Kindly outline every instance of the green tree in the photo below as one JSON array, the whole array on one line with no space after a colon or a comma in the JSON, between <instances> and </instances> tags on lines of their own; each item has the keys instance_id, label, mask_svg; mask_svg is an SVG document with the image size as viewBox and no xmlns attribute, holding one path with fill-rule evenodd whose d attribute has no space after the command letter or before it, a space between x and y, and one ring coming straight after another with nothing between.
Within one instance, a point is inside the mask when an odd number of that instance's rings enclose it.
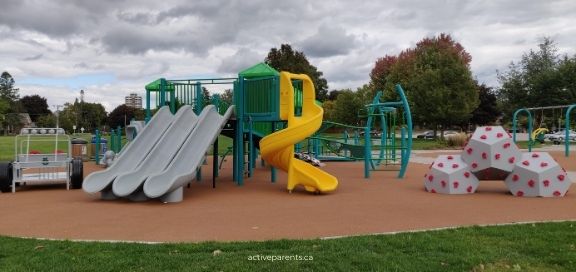
<instances>
[{"instance_id":1,"label":"green tree","mask_svg":"<svg viewBox=\"0 0 576 272\"><path fill-rule=\"evenodd\" d=\"M387 83L387 79L393 66L398 60L398 56L392 56L386 55L386 56L378 59L375 63L374 67L370 73L370 77L371 81L370 83L374 88L375 91L381 91L385 89Z\"/></svg>"},{"instance_id":2,"label":"green tree","mask_svg":"<svg viewBox=\"0 0 576 272\"><path fill-rule=\"evenodd\" d=\"M74 103L65 103L63 108L60 113L59 118L60 127L64 128L67 131L73 131L73 126L76 125L77 129L84 128L86 132L92 132L96 129L102 130L107 121L107 114L104 107L98 103L79 102L76 99Z\"/></svg>"},{"instance_id":3,"label":"green tree","mask_svg":"<svg viewBox=\"0 0 576 272\"><path fill-rule=\"evenodd\" d=\"M272 48L265 59L265 63L278 70L279 71L287 71L293 73L298 73L307 74L311 79L313 81L316 93L316 99L322 101L327 100L328 88L327 80L323 78L323 72L319 71L316 67L310 64L303 52L296 51L288 44L281 44L280 49Z\"/></svg>"},{"instance_id":4,"label":"green tree","mask_svg":"<svg viewBox=\"0 0 576 272\"><path fill-rule=\"evenodd\" d=\"M232 105L233 103L233 91L230 89L226 89L220 96L220 98L221 100L229 105Z\"/></svg>"},{"instance_id":5,"label":"green tree","mask_svg":"<svg viewBox=\"0 0 576 272\"><path fill-rule=\"evenodd\" d=\"M117 107L111 111L107 118L107 123L110 128L115 128L118 126L125 127L125 124L128 124L132 119L139 120L143 120L144 116L144 111L141 109L137 109L129 107L123 104Z\"/></svg>"},{"instance_id":6,"label":"green tree","mask_svg":"<svg viewBox=\"0 0 576 272\"><path fill-rule=\"evenodd\" d=\"M387 98L395 98L394 83L401 83L404 88L411 107L413 118L416 124L427 126L435 129L439 127L443 130L448 127L465 123L469 120L473 111L479 103L477 86L472 76L469 64L472 57L464 50L463 46L456 42L448 34L442 34L432 38L425 38L416 44L415 48L403 51L398 57L397 61L392 67L386 80Z\"/></svg>"},{"instance_id":7,"label":"green tree","mask_svg":"<svg viewBox=\"0 0 576 272\"><path fill-rule=\"evenodd\" d=\"M510 118L515 110L525 107L537 107L569 104L576 103L576 67L575 58L562 57L557 54L558 50L554 41L549 38L543 38L536 51L532 50L523 54L521 60L517 63L512 62L509 66L507 71L497 73L501 86L498 93L502 108L506 117ZM541 112L536 112L536 119L542 120Z\"/></svg>"},{"instance_id":8,"label":"green tree","mask_svg":"<svg viewBox=\"0 0 576 272\"><path fill-rule=\"evenodd\" d=\"M478 85L479 95L479 104L477 108L473 111L471 120L470 121L474 124L482 126L492 124L500 117L502 113L498 107L497 97L492 88L488 87L484 84Z\"/></svg>"},{"instance_id":9,"label":"green tree","mask_svg":"<svg viewBox=\"0 0 576 272\"><path fill-rule=\"evenodd\" d=\"M351 125L362 125L362 120L359 116L364 110L364 106L365 104L360 93L362 88L358 88L360 89L355 92L349 89L341 90L340 93L334 103L332 116L336 122Z\"/></svg>"},{"instance_id":10,"label":"green tree","mask_svg":"<svg viewBox=\"0 0 576 272\"><path fill-rule=\"evenodd\" d=\"M15 81L13 77L8 72L4 71L0 76L0 99L6 100L11 103L18 100L19 98L18 89L14 87L15 83Z\"/></svg>"},{"instance_id":11,"label":"green tree","mask_svg":"<svg viewBox=\"0 0 576 272\"><path fill-rule=\"evenodd\" d=\"M45 115L39 116L36 122L36 125L39 127L47 127L51 128L52 127L56 127L56 117L54 116L55 115L51 113Z\"/></svg>"},{"instance_id":12,"label":"green tree","mask_svg":"<svg viewBox=\"0 0 576 272\"><path fill-rule=\"evenodd\" d=\"M22 111L22 107L18 100L19 98L18 89L14 87L15 85L15 80L8 72L4 71L0 76L0 119L4 133L5 135L8 131L12 131L21 125L22 121L19 115Z\"/></svg>"},{"instance_id":13,"label":"green tree","mask_svg":"<svg viewBox=\"0 0 576 272\"><path fill-rule=\"evenodd\" d=\"M205 106L211 104L211 95L208 89L204 87L202 87L203 105Z\"/></svg>"},{"instance_id":14,"label":"green tree","mask_svg":"<svg viewBox=\"0 0 576 272\"><path fill-rule=\"evenodd\" d=\"M40 117L51 113L48 106L46 98L42 97L38 95L33 95L29 96L25 96L20 99L20 103L21 103L24 110L26 112L30 115L32 122L36 122Z\"/></svg>"}]
</instances>

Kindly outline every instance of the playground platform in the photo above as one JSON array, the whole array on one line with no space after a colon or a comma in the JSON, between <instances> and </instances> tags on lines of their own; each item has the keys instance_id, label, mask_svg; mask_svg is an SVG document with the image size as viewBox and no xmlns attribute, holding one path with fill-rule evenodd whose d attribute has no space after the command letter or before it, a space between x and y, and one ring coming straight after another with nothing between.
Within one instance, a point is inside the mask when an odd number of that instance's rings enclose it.
<instances>
[{"instance_id":1,"label":"playground platform","mask_svg":"<svg viewBox=\"0 0 576 272\"><path fill-rule=\"evenodd\" d=\"M475 195L440 195L424 192L422 177L428 168L427 164L411 162L405 180L396 179L397 172L374 172L369 181L363 178L363 164L359 162L331 162L323 169L339 178L340 186L335 192L323 195L312 195L299 188L291 194L286 192L286 174L279 171L277 183L270 183L270 172L263 168L256 168L253 176L241 188L232 182L232 163L230 158L224 165L217 183L217 188L213 190L210 176L205 174L202 182L192 182L191 187L184 190L184 201L178 204L164 204L158 201L132 202L127 200L105 201L89 196L80 190L66 191L61 185L29 186L19 189L18 194L0 194L0 209L2 216L0 235L62 239L88 240L166 242L233 241L283 239L301 239L397 232L449 227L539 221L564 220L576 220L576 192L571 191L563 198L522 198L510 196L503 181L482 181ZM576 172L576 157L564 158L562 151L551 151L552 155L570 172ZM86 162L84 170L85 175L102 168ZM431 152L414 156L435 157L443 152ZM203 173L211 173L211 161L203 169Z\"/></svg>"}]
</instances>

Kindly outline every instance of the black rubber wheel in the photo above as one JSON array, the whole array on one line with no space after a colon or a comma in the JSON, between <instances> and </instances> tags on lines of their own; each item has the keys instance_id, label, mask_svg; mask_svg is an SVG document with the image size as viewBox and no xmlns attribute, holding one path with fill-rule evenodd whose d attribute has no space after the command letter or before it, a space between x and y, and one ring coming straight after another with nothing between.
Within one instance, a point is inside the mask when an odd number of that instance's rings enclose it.
<instances>
[{"instance_id":1,"label":"black rubber wheel","mask_svg":"<svg viewBox=\"0 0 576 272\"><path fill-rule=\"evenodd\" d=\"M11 190L11 189L13 178L12 163L10 162L0 162L0 191L4 193L12 191Z\"/></svg>"},{"instance_id":2,"label":"black rubber wheel","mask_svg":"<svg viewBox=\"0 0 576 272\"><path fill-rule=\"evenodd\" d=\"M73 189L78 189L82 188L83 178L83 163L82 159L77 158L72 160L71 165L71 177L70 175L71 187Z\"/></svg>"}]
</instances>

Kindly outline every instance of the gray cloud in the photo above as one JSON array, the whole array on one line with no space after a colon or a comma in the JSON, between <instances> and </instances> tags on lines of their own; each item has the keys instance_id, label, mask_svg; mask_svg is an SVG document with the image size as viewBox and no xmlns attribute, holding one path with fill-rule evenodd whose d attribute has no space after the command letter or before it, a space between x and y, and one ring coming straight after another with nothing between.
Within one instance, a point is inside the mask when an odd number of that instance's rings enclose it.
<instances>
[{"instance_id":1,"label":"gray cloud","mask_svg":"<svg viewBox=\"0 0 576 272\"><path fill-rule=\"evenodd\" d=\"M22 58L23 61L32 61L41 59L43 56L43 54L38 54L33 56Z\"/></svg>"},{"instance_id":2,"label":"gray cloud","mask_svg":"<svg viewBox=\"0 0 576 272\"><path fill-rule=\"evenodd\" d=\"M217 70L218 72L228 74L236 74L241 71L255 64L264 60L264 56L258 53L247 48L242 48L233 55L229 57L223 59Z\"/></svg>"},{"instance_id":3,"label":"gray cloud","mask_svg":"<svg viewBox=\"0 0 576 272\"><path fill-rule=\"evenodd\" d=\"M319 28L317 33L307 38L301 42L301 46L306 54L312 57L329 57L339 55L344 55L350 52L353 48L355 44L355 37L352 35L347 35L345 31L342 27L333 27L324 25Z\"/></svg>"},{"instance_id":4,"label":"gray cloud","mask_svg":"<svg viewBox=\"0 0 576 272\"><path fill-rule=\"evenodd\" d=\"M411 0L367 1L354 0L294 1L238 0L165 0L161 1L143 0L73 0L2 0L0 6L0 62L17 77L73 77L80 74L96 71L114 75L118 82L98 87L102 92L115 89L120 85L136 86L156 77L192 77L199 75L233 74L263 59L269 49L284 43L292 44L295 49L304 51L313 65L323 72L331 88L355 88L367 82L374 60L387 54L392 55L412 46L424 37L446 32L450 34L473 55L472 68L475 76L482 82L496 85L495 70L505 68L510 61L517 61L523 52L535 48L539 37L550 36L556 40L561 53L575 54L576 29L572 27L576 10L576 2L572 0L539 1L535 0L483 1L435 0L429 1ZM36 59L43 61L23 61Z\"/></svg>"}]
</instances>

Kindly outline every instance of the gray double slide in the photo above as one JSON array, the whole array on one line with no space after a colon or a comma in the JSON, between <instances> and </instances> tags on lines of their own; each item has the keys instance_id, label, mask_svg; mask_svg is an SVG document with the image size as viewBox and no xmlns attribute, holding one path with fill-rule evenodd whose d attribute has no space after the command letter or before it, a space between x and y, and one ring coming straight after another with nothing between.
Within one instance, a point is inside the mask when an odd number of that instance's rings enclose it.
<instances>
[{"instance_id":1,"label":"gray double slide","mask_svg":"<svg viewBox=\"0 0 576 272\"><path fill-rule=\"evenodd\" d=\"M101 192L102 199L112 199L120 197L125 197L137 201L152 198L159 198L165 202L180 202L183 197L183 187L195 177L196 170L204 160L204 155L210 146L215 140L233 112L233 106L222 117L213 105L209 105L201 112L200 116L196 116L190 106L184 106L173 116L167 107L162 108L143 129L130 145L126 147L119 159L106 170L94 173L86 177L82 188L90 194Z\"/></svg>"}]
</instances>

